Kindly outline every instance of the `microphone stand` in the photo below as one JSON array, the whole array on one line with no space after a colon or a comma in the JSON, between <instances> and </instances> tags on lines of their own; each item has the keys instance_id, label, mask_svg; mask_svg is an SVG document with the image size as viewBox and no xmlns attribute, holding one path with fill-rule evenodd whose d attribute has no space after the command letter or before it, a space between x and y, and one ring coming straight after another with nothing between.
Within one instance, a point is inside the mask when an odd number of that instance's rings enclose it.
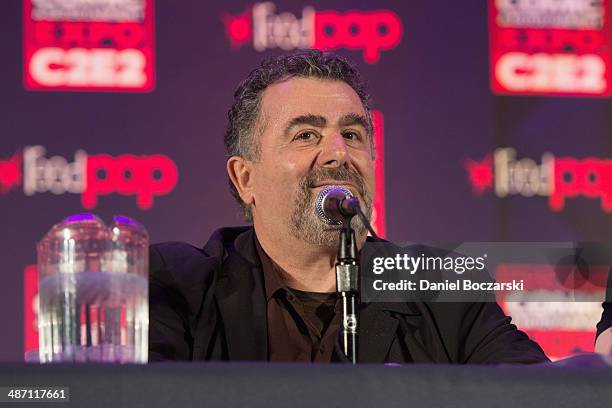
<instances>
[{"instance_id":1,"label":"microphone stand","mask_svg":"<svg viewBox=\"0 0 612 408\"><path fill-rule=\"evenodd\" d=\"M359 300L358 280L359 268L359 261L357 257L357 247L354 230L350 226L352 216L345 216L342 228L340 230L339 248L335 267L336 271L337 291L342 296L342 315L341 338L341 345L342 351L346 358L354 364L357 362L357 330L358 326L357 307Z\"/></svg>"}]
</instances>

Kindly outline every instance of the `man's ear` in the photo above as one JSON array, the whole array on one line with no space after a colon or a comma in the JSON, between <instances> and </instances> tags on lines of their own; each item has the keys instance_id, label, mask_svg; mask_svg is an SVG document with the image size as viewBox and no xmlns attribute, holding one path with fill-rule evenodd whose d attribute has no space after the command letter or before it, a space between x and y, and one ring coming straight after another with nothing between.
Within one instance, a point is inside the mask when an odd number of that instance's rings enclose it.
<instances>
[{"instance_id":1,"label":"man's ear","mask_svg":"<svg viewBox=\"0 0 612 408\"><path fill-rule=\"evenodd\" d=\"M252 205L254 202L253 187L253 180L252 175L253 167L251 162L239 156L231 156L227 162L227 171L230 179L241 198L247 205Z\"/></svg>"}]
</instances>

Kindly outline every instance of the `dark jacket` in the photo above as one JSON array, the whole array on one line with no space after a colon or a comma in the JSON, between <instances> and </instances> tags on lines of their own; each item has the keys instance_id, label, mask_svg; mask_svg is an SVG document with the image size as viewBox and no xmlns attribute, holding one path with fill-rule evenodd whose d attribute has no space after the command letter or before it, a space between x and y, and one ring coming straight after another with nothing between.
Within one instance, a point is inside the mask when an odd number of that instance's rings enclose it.
<instances>
[{"instance_id":1,"label":"dark jacket","mask_svg":"<svg viewBox=\"0 0 612 408\"><path fill-rule=\"evenodd\" d=\"M238 361L267 360L267 337L266 304L261 264L256 249L253 227L235 228L224 228L216 231L202 249L183 243L168 243L153 245L150 250L150 297L149 360L227 360ZM496 303L371 303L360 305L360 320L358 361L375 363L392 362L483 364L506 363L536 363L548 361L541 348L513 325Z\"/></svg>"}]
</instances>

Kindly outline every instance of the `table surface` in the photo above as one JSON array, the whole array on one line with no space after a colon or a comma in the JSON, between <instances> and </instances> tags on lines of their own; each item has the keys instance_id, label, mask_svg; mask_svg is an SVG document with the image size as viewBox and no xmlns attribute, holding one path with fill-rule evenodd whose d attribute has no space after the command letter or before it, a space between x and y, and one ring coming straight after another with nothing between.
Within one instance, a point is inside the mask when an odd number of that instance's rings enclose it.
<instances>
[{"instance_id":1,"label":"table surface","mask_svg":"<svg viewBox=\"0 0 612 408\"><path fill-rule=\"evenodd\" d=\"M388 366L374 365L326 365L204 362L194 363L159 363L143 365L76 364L0 364L0 387L49 387L68 386L71 401L62 403L35 403L30 401L0 405L78 407L242 407L379 407L383 403L385 408L398 407L511 407L515 408L538 407L552 408L565 407L612 407L612 357L585 355L551 364L528 366L475 366L419 365Z\"/></svg>"}]
</instances>

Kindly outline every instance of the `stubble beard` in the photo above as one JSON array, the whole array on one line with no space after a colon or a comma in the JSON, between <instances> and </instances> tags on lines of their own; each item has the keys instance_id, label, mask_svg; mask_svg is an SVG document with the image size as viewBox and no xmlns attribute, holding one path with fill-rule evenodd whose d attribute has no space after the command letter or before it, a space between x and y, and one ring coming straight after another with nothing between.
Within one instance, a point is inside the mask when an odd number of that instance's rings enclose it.
<instances>
[{"instance_id":1,"label":"stubble beard","mask_svg":"<svg viewBox=\"0 0 612 408\"><path fill-rule=\"evenodd\" d=\"M315 212L315 205L316 197L313 193L312 188L317 182L328 179L332 179L340 181L350 181L356 186L362 210L369 220L372 212L372 199L371 194L367 189L361 176L354 171L343 168L323 168L311 171L300 180L294 202L293 211L289 227L290 233L296 238L310 244L332 250L336 250L339 242L339 232L340 226L330 225L322 221ZM352 217L351 226L358 237L366 232L366 228L358 217Z\"/></svg>"}]
</instances>

